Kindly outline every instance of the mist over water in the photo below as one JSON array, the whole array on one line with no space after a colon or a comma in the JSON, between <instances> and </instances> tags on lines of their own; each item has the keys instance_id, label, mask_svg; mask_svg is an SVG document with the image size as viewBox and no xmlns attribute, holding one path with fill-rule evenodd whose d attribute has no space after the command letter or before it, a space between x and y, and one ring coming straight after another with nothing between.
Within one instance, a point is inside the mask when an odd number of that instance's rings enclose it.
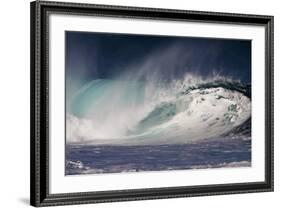
<instances>
[{"instance_id":1,"label":"mist over water","mask_svg":"<svg viewBox=\"0 0 281 208\"><path fill-rule=\"evenodd\" d=\"M178 44L172 44L167 47L155 50L144 56L141 60L130 63L119 74L113 73L114 75L106 79L94 79L86 83L72 93L67 100L66 131L66 138L68 143L93 144L137 145L154 144L186 143L190 141L218 137L230 131L250 118L251 106L250 96L246 95L247 86L239 81L219 74L215 70L203 76L196 73L201 65L195 64L186 64L187 60L194 63L194 53ZM206 59L209 53L200 53L202 59ZM195 67L190 70L190 66Z\"/></svg>"},{"instance_id":2,"label":"mist over water","mask_svg":"<svg viewBox=\"0 0 281 208\"><path fill-rule=\"evenodd\" d=\"M218 77L211 79L203 79L191 75L187 75L181 80L175 80L168 82L142 81L136 80L104 80L102 79L94 80L83 87L75 96L72 101L71 110L67 115L67 142L82 143L107 144L141 144L184 143L199 139L204 139L218 137L226 133L241 124L251 117L251 102L250 98L246 96L246 87L240 83Z\"/></svg>"}]
</instances>

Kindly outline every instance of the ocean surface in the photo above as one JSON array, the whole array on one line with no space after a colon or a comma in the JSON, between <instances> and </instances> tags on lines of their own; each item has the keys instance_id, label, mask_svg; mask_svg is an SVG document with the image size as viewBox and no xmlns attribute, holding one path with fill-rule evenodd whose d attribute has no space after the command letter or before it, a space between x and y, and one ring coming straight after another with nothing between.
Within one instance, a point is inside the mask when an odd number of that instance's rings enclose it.
<instances>
[{"instance_id":1,"label":"ocean surface","mask_svg":"<svg viewBox=\"0 0 281 208\"><path fill-rule=\"evenodd\" d=\"M79 90L71 100L66 116L66 152L65 171L66 175L150 171L234 167L251 167L251 85L223 78L212 78L204 80L195 76L187 75L183 79L166 82L131 80L119 80L99 79L91 81Z\"/></svg>"},{"instance_id":2,"label":"ocean surface","mask_svg":"<svg viewBox=\"0 0 281 208\"><path fill-rule=\"evenodd\" d=\"M132 172L149 171L174 170L195 169L217 168L228 167L251 167L251 139L243 138L236 138L234 139L224 138L215 139L186 144L154 145L134 146L86 145L66 145L66 175L86 174L109 173Z\"/></svg>"}]
</instances>

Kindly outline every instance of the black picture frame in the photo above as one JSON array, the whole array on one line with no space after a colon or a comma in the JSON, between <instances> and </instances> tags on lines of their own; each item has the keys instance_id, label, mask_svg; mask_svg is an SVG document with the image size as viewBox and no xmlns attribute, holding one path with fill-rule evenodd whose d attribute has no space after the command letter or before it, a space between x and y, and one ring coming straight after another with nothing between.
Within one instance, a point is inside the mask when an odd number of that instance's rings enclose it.
<instances>
[{"instance_id":1,"label":"black picture frame","mask_svg":"<svg viewBox=\"0 0 281 208\"><path fill-rule=\"evenodd\" d=\"M31 84L31 145L30 143L31 151L30 160L31 166L30 183L30 204L34 206L43 206L66 205L108 202L139 200L169 198L211 195L244 193L273 191L273 41L273 16L208 12L147 8L103 5L39 1L31 2L31 32ZM265 137L265 182L260 182L238 183L210 185L172 187L166 188L155 188L92 192L53 194L49 194L49 103L49 93L48 44L48 13L60 13L67 14L120 17L129 18L139 18L163 20L184 21L248 25L257 25L264 26L266 31L265 50Z\"/></svg>"}]
</instances>

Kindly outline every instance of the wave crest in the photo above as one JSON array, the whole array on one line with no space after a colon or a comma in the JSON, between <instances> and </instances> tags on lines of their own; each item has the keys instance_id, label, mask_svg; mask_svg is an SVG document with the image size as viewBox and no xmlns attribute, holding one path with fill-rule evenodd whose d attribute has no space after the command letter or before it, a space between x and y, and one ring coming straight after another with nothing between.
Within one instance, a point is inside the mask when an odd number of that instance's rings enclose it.
<instances>
[{"instance_id":1,"label":"wave crest","mask_svg":"<svg viewBox=\"0 0 281 208\"><path fill-rule=\"evenodd\" d=\"M203 79L193 75L188 75L183 79L170 82L166 82L154 80L150 81L116 80L95 80L84 86L72 99L70 109L66 116L66 134L67 142L72 143L119 144L147 144L170 143L185 143L196 140L218 137L224 135L245 122L251 117L251 110L250 87L239 82L217 76L207 79Z\"/></svg>"}]
</instances>

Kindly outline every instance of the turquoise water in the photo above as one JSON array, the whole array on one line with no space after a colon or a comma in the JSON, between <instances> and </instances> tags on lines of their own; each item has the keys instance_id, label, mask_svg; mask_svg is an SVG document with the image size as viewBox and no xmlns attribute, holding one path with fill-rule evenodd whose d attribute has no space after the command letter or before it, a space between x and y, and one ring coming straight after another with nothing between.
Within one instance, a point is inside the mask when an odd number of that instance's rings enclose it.
<instances>
[{"instance_id":1,"label":"turquoise water","mask_svg":"<svg viewBox=\"0 0 281 208\"><path fill-rule=\"evenodd\" d=\"M66 121L66 175L107 173L176 170L235 167L251 167L251 87L240 83L225 81L197 81L191 85L190 80L173 83L163 83L126 80L104 80L100 79L90 82L83 87L71 98Z\"/></svg>"}]
</instances>

